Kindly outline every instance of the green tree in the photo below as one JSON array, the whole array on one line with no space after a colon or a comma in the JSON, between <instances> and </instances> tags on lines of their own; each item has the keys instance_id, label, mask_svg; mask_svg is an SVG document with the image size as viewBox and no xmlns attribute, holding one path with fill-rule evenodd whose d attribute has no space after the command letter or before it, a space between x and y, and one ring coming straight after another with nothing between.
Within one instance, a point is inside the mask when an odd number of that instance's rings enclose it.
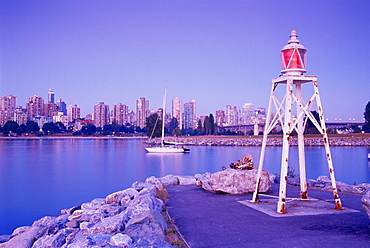
<instances>
[{"instance_id":1,"label":"green tree","mask_svg":"<svg viewBox=\"0 0 370 248\"><path fill-rule=\"evenodd\" d=\"M209 126L209 118L207 115L204 120L203 127L203 132L204 134L209 135L209 130L210 132L209 128L210 124Z\"/></svg>"},{"instance_id":2,"label":"green tree","mask_svg":"<svg viewBox=\"0 0 370 248\"><path fill-rule=\"evenodd\" d=\"M56 122L55 125L56 128L58 128L58 132L66 132L67 131L65 125L61 122Z\"/></svg>"},{"instance_id":3,"label":"green tree","mask_svg":"<svg viewBox=\"0 0 370 248\"><path fill-rule=\"evenodd\" d=\"M50 135L54 133L53 130L54 132L54 123L45 123L42 128L42 130L46 133L44 134Z\"/></svg>"},{"instance_id":4,"label":"green tree","mask_svg":"<svg viewBox=\"0 0 370 248\"><path fill-rule=\"evenodd\" d=\"M89 124L82 126L81 131L82 134L88 136L90 136L96 132L97 130L96 126L92 124Z\"/></svg>"},{"instance_id":5,"label":"green tree","mask_svg":"<svg viewBox=\"0 0 370 248\"><path fill-rule=\"evenodd\" d=\"M198 120L197 128L196 129L196 133L197 135L201 135L203 132L203 130L201 120Z\"/></svg>"},{"instance_id":6,"label":"green tree","mask_svg":"<svg viewBox=\"0 0 370 248\"><path fill-rule=\"evenodd\" d=\"M132 125L128 128L128 132L132 134L135 132L135 127L136 126Z\"/></svg>"},{"instance_id":7,"label":"green tree","mask_svg":"<svg viewBox=\"0 0 370 248\"><path fill-rule=\"evenodd\" d=\"M126 125L122 125L119 130L119 132L124 133L129 133L129 129Z\"/></svg>"},{"instance_id":8,"label":"green tree","mask_svg":"<svg viewBox=\"0 0 370 248\"><path fill-rule=\"evenodd\" d=\"M212 112L209 116L209 124L210 134L213 135L215 134L215 129L216 131L215 124L215 120L213 115Z\"/></svg>"},{"instance_id":9,"label":"green tree","mask_svg":"<svg viewBox=\"0 0 370 248\"><path fill-rule=\"evenodd\" d=\"M159 119L159 115L156 113L153 114L146 118L146 130L148 131L147 136L151 138L157 137L161 137L162 133L162 120Z\"/></svg>"},{"instance_id":10,"label":"green tree","mask_svg":"<svg viewBox=\"0 0 370 248\"><path fill-rule=\"evenodd\" d=\"M177 118L173 117L171 120L169 127L169 133L173 134L173 132L177 127L178 129L179 124Z\"/></svg>"},{"instance_id":11,"label":"green tree","mask_svg":"<svg viewBox=\"0 0 370 248\"><path fill-rule=\"evenodd\" d=\"M13 121L7 121L4 126L4 130L14 132L15 134L17 127L18 129L19 125L17 122Z\"/></svg>"},{"instance_id":12,"label":"green tree","mask_svg":"<svg viewBox=\"0 0 370 248\"><path fill-rule=\"evenodd\" d=\"M27 121L26 126L26 131L31 132L36 132L40 130L40 129L37 123L33 121Z\"/></svg>"},{"instance_id":13,"label":"green tree","mask_svg":"<svg viewBox=\"0 0 370 248\"><path fill-rule=\"evenodd\" d=\"M211 115L205 117L204 124L204 133L207 135L211 135L215 134L215 125L214 118L212 114L209 114Z\"/></svg>"},{"instance_id":14,"label":"green tree","mask_svg":"<svg viewBox=\"0 0 370 248\"><path fill-rule=\"evenodd\" d=\"M112 124L112 133L116 135L119 135L121 127L122 126L118 124L116 120L114 120Z\"/></svg>"},{"instance_id":15,"label":"green tree","mask_svg":"<svg viewBox=\"0 0 370 248\"><path fill-rule=\"evenodd\" d=\"M362 128L363 131L367 133L370 133L370 100L365 107L364 116L365 122L363 127Z\"/></svg>"},{"instance_id":16,"label":"green tree","mask_svg":"<svg viewBox=\"0 0 370 248\"><path fill-rule=\"evenodd\" d=\"M8 135L10 132L15 133L16 133L16 131L19 126L19 124L17 122L13 121L7 121L4 126L3 130L3 134L6 135Z\"/></svg>"},{"instance_id":17,"label":"green tree","mask_svg":"<svg viewBox=\"0 0 370 248\"><path fill-rule=\"evenodd\" d=\"M177 127L172 131L172 135L177 137L180 136L181 136L181 130Z\"/></svg>"},{"instance_id":18,"label":"green tree","mask_svg":"<svg viewBox=\"0 0 370 248\"><path fill-rule=\"evenodd\" d=\"M22 127L20 125L16 130L17 135L20 136L21 136L24 131Z\"/></svg>"},{"instance_id":19,"label":"green tree","mask_svg":"<svg viewBox=\"0 0 370 248\"><path fill-rule=\"evenodd\" d=\"M113 128L112 124L108 124L104 125L102 133L102 135L111 135L114 129Z\"/></svg>"}]
</instances>

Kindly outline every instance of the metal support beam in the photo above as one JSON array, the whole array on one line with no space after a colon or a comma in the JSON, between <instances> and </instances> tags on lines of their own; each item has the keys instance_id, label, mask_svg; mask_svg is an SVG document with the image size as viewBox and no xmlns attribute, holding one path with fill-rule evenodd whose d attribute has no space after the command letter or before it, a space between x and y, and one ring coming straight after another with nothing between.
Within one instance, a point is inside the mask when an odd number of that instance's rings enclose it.
<instances>
[{"instance_id":1,"label":"metal support beam","mask_svg":"<svg viewBox=\"0 0 370 248\"><path fill-rule=\"evenodd\" d=\"M316 80L314 81L313 82L314 89L316 96L316 98L318 109L320 120L321 127L322 129L321 133L324 140L324 144L325 148L327 161L328 163L328 167L332 184L332 188L334 197L335 205L335 209L341 210L343 209L340 198L339 197L337 188L333 164L329 145L329 141L325 124L325 120L322 108L320 96L318 88L317 80Z\"/></svg>"},{"instance_id":2,"label":"metal support beam","mask_svg":"<svg viewBox=\"0 0 370 248\"><path fill-rule=\"evenodd\" d=\"M255 190L251 202L259 203L258 196L260 184L268 135L279 122L281 123L283 132L283 141L280 178L279 198L276 213L286 213L286 191L288 175L289 156L290 144L289 144L291 132L296 129L298 136L299 165L300 183L300 199L308 199L306 176L305 154L304 139L304 126L309 118L322 135L324 142L329 171L331 179L336 209L343 209L337 190L332 159L331 156L328 137L325 125L320 96L318 88L317 79L315 76L292 75L286 75L281 77L273 79L268 108L267 115L262 144L258 169ZM302 83L313 83L314 94L305 105L302 93ZM281 84L286 85L285 95L280 103L275 94L276 87ZM315 118L310 111L314 102L316 103L320 118L319 123ZM296 115L294 120L293 107L296 103ZM273 108L274 105L276 112L272 118ZM306 115L306 120L303 119Z\"/></svg>"},{"instance_id":3,"label":"metal support beam","mask_svg":"<svg viewBox=\"0 0 370 248\"><path fill-rule=\"evenodd\" d=\"M303 107L302 88L302 83L296 83L296 96L300 103L296 105L298 119L297 121L297 125L296 129L298 136L298 147L299 163L300 185L300 197L303 199L307 199L308 197L307 189L306 176L305 153L304 140L304 131L302 107Z\"/></svg>"}]
</instances>

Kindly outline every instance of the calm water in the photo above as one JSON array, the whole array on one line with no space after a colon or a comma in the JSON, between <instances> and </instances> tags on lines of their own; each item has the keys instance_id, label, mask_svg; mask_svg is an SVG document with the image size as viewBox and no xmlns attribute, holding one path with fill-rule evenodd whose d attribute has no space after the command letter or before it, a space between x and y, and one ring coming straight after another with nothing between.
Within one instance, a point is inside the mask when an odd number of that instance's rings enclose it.
<instances>
[{"instance_id":1,"label":"calm water","mask_svg":"<svg viewBox=\"0 0 370 248\"><path fill-rule=\"evenodd\" d=\"M187 154L149 154L145 152L143 140L129 139L125 140L101 139L64 139L56 140L41 139L37 140L0 140L0 234L10 234L17 226L30 225L36 220L46 215L58 216L61 209L71 207L131 186L134 181L143 181L148 177L153 175L159 177L169 174L186 175L192 175L199 173L220 171L222 167L236 161L246 154L253 155L256 167L258 164L260 147L191 147L191 152ZM370 165L366 155L370 152L368 147L331 147L337 180L351 184L355 181L360 182L370 182ZM320 147L310 147L306 149L307 165L307 177L314 179L321 175L328 175L324 149ZM279 174L280 170L281 147L267 147L264 169ZM297 161L297 148L292 148L291 153L290 164L298 174Z\"/></svg>"}]
</instances>

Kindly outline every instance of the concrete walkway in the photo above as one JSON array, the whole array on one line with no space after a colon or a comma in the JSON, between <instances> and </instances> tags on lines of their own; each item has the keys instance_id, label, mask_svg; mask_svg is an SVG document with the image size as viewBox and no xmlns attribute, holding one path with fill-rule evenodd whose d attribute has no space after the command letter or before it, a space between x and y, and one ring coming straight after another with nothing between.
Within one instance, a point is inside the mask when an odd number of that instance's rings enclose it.
<instances>
[{"instance_id":1,"label":"concrete walkway","mask_svg":"<svg viewBox=\"0 0 370 248\"><path fill-rule=\"evenodd\" d=\"M358 247L370 247L370 236L369 219L361 204L361 195L340 194L345 211L331 209L335 205L331 202L306 202L294 201L287 204L287 215L275 214L277 201L272 198L260 197L265 203L249 205L253 194L234 195L210 193L200 188L193 185L189 186L174 186L166 188L170 196L166 206L170 215L174 218L177 226L191 248L210 247ZM308 193L310 198L323 199L333 199L332 192L310 189ZM299 195L299 187L287 187L288 197L295 197ZM272 191L266 194L278 196L278 185L272 184Z\"/></svg>"}]
</instances>

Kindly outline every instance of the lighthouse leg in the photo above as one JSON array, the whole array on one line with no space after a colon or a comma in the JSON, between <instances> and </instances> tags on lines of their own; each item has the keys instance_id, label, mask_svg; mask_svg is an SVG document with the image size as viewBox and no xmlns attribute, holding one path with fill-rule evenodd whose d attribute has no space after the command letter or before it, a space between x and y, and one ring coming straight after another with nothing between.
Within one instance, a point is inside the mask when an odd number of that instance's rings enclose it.
<instances>
[{"instance_id":1,"label":"lighthouse leg","mask_svg":"<svg viewBox=\"0 0 370 248\"><path fill-rule=\"evenodd\" d=\"M330 149L328 136L325 123L324 116L322 108L321 101L318 88L317 80L315 80L314 82L313 80L314 89L316 96L316 101L318 109L320 120L320 125L322 129L323 130L319 130L323 137L326 155L332 186L335 204L335 209L343 210L341 209L343 209L340 198L339 199L338 189L337 189L335 176L333 164Z\"/></svg>"},{"instance_id":2,"label":"lighthouse leg","mask_svg":"<svg viewBox=\"0 0 370 248\"><path fill-rule=\"evenodd\" d=\"M304 137L303 115L301 114L303 110L303 103L302 92L301 83L296 83L296 94L297 98L299 101L299 103L297 103L297 115L300 118L297 123L298 142L299 162L300 186L300 197L303 199L307 199L308 197L307 191L306 174L305 156Z\"/></svg>"},{"instance_id":3,"label":"lighthouse leg","mask_svg":"<svg viewBox=\"0 0 370 248\"><path fill-rule=\"evenodd\" d=\"M259 202L258 197L259 190L261 179L262 170L264 161L265 152L267 140L267 135L268 137L270 123L272 108L272 100L274 96L275 85L273 82L272 85L269 102L268 108L266 121L264 131L262 144L258 169L257 173L255 190L251 201L255 203Z\"/></svg>"},{"instance_id":4,"label":"lighthouse leg","mask_svg":"<svg viewBox=\"0 0 370 248\"><path fill-rule=\"evenodd\" d=\"M289 79L287 82L286 98L285 107L284 121L283 130L284 133L283 138L283 143L282 154L281 167L280 180L279 197L278 204L276 212L282 214L286 212L286 197L287 175L288 170L289 152L289 142L292 122L291 121L292 108L293 80Z\"/></svg>"}]
</instances>

